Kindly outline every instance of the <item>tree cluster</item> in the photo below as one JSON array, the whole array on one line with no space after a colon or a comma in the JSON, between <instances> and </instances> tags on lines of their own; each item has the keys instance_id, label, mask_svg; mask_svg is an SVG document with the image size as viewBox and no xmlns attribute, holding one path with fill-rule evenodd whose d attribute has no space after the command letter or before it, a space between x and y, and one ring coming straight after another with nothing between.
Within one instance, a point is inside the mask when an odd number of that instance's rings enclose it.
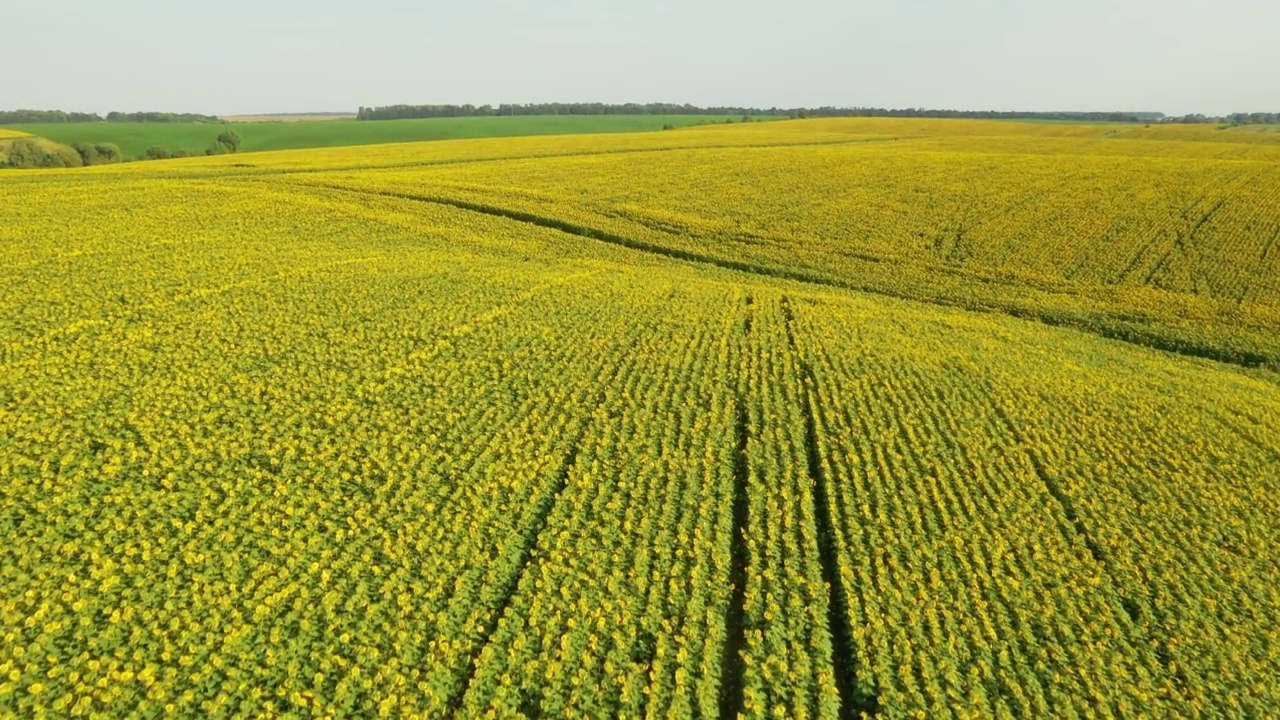
<instances>
[{"instance_id":1,"label":"tree cluster","mask_svg":"<svg viewBox=\"0 0 1280 720\"><path fill-rule=\"evenodd\" d=\"M32 138L18 138L9 145L8 156L0 166L18 168L56 168L79 167L84 164L78 153L67 146L51 144L43 144Z\"/></svg>"},{"instance_id":2,"label":"tree cluster","mask_svg":"<svg viewBox=\"0 0 1280 720\"><path fill-rule=\"evenodd\" d=\"M59 110L42 110L21 109L10 111L0 111L0 125L51 123L117 122L148 123L221 123L225 122L214 116L189 113L135 112L130 113L110 112L104 117L95 113L66 112Z\"/></svg>"},{"instance_id":3,"label":"tree cluster","mask_svg":"<svg viewBox=\"0 0 1280 720\"><path fill-rule=\"evenodd\" d=\"M149 160L154 160L201 156L209 156L235 153L239 151L242 145L242 140L236 132L228 130L219 134L212 146L203 152L184 150L171 151L159 145L152 146L146 150L142 159Z\"/></svg>"},{"instance_id":4,"label":"tree cluster","mask_svg":"<svg viewBox=\"0 0 1280 720\"><path fill-rule=\"evenodd\" d=\"M124 159L119 147L111 143L102 143L92 144L85 142L72 143L71 147L80 157L83 165L87 166L118 163Z\"/></svg>"},{"instance_id":5,"label":"tree cluster","mask_svg":"<svg viewBox=\"0 0 1280 720\"><path fill-rule=\"evenodd\" d=\"M109 112L105 118L105 122L156 123L207 123L222 124L226 122L214 116L190 113L142 112L123 113L119 112Z\"/></svg>"},{"instance_id":6,"label":"tree cluster","mask_svg":"<svg viewBox=\"0 0 1280 720\"><path fill-rule=\"evenodd\" d=\"M1201 114L1192 114L1181 116L1163 118L1161 122L1166 123L1189 124L1220 124L1241 125L1264 124L1280 124L1280 113L1256 113L1235 113L1224 116L1208 116Z\"/></svg>"},{"instance_id":7,"label":"tree cluster","mask_svg":"<svg viewBox=\"0 0 1280 720\"><path fill-rule=\"evenodd\" d=\"M27 169L32 168L67 168L118 163L126 160L118 146L112 143L98 143L76 142L68 146L40 141L34 138L19 138L10 143L7 158L0 152L0 167ZM140 159L149 160L228 154L238 152L243 144L237 132L227 130L218 136L212 146L203 152L184 150L171 151L159 145L149 147Z\"/></svg>"},{"instance_id":8,"label":"tree cluster","mask_svg":"<svg viewBox=\"0 0 1280 720\"><path fill-rule=\"evenodd\" d=\"M1227 122L1238 125L1261 124L1280 124L1280 113L1265 113L1257 112L1255 113L1237 113L1227 116Z\"/></svg>"},{"instance_id":9,"label":"tree cluster","mask_svg":"<svg viewBox=\"0 0 1280 720\"><path fill-rule=\"evenodd\" d=\"M69 146L40 141L34 138L20 138L13 141L9 146L7 158L0 158L0 167L8 167L24 169L35 168L64 168L108 164L122 162L124 158L119 147L111 143L92 144L83 142L74 143Z\"/></svg>"},{"instance_id":10,"label":"tree cluster","mask_svg":"<svg viewBox=\"0 0 1280 720\"><path fill-rule=\"evenodd\" d=\"M101 116L91 113L66 112L59 110L40 110L20 109L12 111L0 111L0 125L9 124L52 123L87 122L99 122L103 120Z\"/></svg>"}]
</instances>

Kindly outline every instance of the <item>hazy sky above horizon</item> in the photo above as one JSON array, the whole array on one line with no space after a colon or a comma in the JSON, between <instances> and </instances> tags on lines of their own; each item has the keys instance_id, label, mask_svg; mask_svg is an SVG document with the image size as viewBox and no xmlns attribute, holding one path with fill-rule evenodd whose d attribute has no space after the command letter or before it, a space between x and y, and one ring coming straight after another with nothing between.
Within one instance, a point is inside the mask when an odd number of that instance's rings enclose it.
<instances>
[{"instance_id":1,"label":"hazy sky above horizon","mask_svg":"<svg viewBox=\"0 0 1280 720\"><path fill-rule=\"evenodd\" d=\"M1118 110L1219 113L1280 110L1280 86L1273 74L1280 66L1280 3L1275 0L795 0L654 0L644 3L609 0L474 0L467 2L368 0L358 3L329 0L233 0L198 4L158 0L43 0L7 7L0 51L0 109L33 108L104 112L146 110L221 114L344 110L395 103L610 102L687 102L699 105L915 107L1010 110Z\"/></svg>"}]
</instances>

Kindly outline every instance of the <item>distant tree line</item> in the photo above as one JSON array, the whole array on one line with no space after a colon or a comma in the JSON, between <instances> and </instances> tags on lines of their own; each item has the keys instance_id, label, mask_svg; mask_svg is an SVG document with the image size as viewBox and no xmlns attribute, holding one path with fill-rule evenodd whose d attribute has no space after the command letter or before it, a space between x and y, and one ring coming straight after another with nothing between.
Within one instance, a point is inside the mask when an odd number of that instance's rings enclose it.
<instances>
[{"instance_id":1,"label":"distant tree line","mask_svg":"<svg viewBox=\"0 0 1280 720\"><path fill-rule=\"evenodd\" d=\"M1260 124L1280 124L1280 113L1235 113L1226 117L1228 123L1239 125Z\"/></svg>"},{"instance_id":2,"label":"distant tree line","mask_svg":"<svg viewBox=\"0 0 1280 720\"><path fill-rule=\"evenodd\" d=\"M110 112L105 117L94 113L66 112L59 110L40 110L20 109L12 111L0 111L0 125L47 123L125 122L136 123L221 123L225 122L214 116L190 113L138 112L127 113L117 112Z\"/></svg>"},{"instance_id":3,"label":"distant tree line","mask_svg":"<svg viewBox=\"0 0 1280 720\"><path fill-rule=\"evenodd\" d=\"M141 112L124 113L118 112L109 112L105 118L106 122L155 123L211 123L222 124L226 122L215 116L191 113Z\"/></svg>"},{"instance_id":4,"label":"distant tree line","mask_svg":"<svg viewBox=\"0 0 1280 720\"><path fill-rule=\"evenodd\" d=\"M1224 116L1208 116L1201 114L1194 114L1166 117L1159 121L1163 123L1190 124L1220 124L1241 125L1264 124L1280 124L1280 113L1235 113Z\"/></svg>"},{"instance_id":5,"label":"distant tree line","mask_svg":"<svg viewBox=\"0 0 1280 720\"><path fill-rule=\"evenodd\" d=\"M528 104L473 105L469 104L395 105L379 107L359 107L357 120L385 120L419 118L568 115L693 115L819 117L886 117L909 118L1018 119L1094 122L1172 123L1193 124L1280 124L1280 113L1236 113L1224 116L1208 116L1201 114L1169 116L1159 112L1082 112L972 111L914 108L896 109L828 106L813 108L759 108L728 106L701 107L689 104L659 103L534 103ZM104 116L91 113L20 109L12 111L0 111L0 125L47 123L119 122L140 123L227 123L216 116L188 113L146 112L110 112Z\"/></svg>"},{"instance_id":6,"label":"distant tree line","mask_svg":"<svg viewBox=\"0 0 1280 720\"><path fill-rule=\"evenodd\" d=\"M685 104L656 103L640 104L636 103L618 104L592 103L537 103L535 104L465 105L396 105L381 107L359 107L357 114L357 120L381 120L423 118L513 116L578 115L739 115L764 114L761 110L737 107L714 107L706 108Z\"/></svg>"},{"instance_id":7,"label":"distant tree line","mask_svg":"<svg viewBox=\"0 0 1280 720\"><path fill-rule=\"evenodd\" d=\"M667 115L786 116L794 118L817 117L879 117L999 119L1029 119L1122 122L1154 122L1165 116L1161 113L1145 112L1014 112L939 110L912 108L902 109L825 107L813 108L759 108L720 106L702 107L689 104L655 103L642 104L570 103L541 103L533 104L469 105L397 105L378 107L359 107L357 120L385 120L419 118L558 115Z\"/></svg>"},{"instance_id":8,"label":"distant tree line","mask_svg":"<svg viewBox=\"0 0 1280 720\"><path fill-rule=\"evenodd\" d=\"M0 124L58 123L77 122L100 122L104 120L101 116L91 113L66 112L59 110L38 110L21 109L12 111L0 111Z\"/></svg>"},{"instance_id":9,"label":"distant tree line","mask_svg":"<svg viewBox=\"0 0 1280 720\"><path fill-rule=\"evenodd\" d=\"M1027 120L1075 121L1082 122L1121 122L1142 123L1155 121L1165 116L1161 112L1072 112L1060 111L1048 112L1026 111L978 111L914 108L891 109L879 108L846 108L825 106L817 108L798 108L780 111L792 118L821 117L874 117Z\"/></svg>"}]
</instances>

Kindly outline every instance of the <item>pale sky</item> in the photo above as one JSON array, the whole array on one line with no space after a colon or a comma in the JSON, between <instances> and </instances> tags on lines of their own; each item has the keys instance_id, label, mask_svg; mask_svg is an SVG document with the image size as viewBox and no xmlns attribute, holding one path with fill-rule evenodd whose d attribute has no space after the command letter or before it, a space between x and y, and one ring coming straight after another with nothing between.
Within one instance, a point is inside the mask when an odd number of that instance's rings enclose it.
<instances>
[{"instance_id":1,"label":"pale sky","mask_svg":"<svg viewBox=\"0 0 1280 720\"><path fill-rule=\"evenodd\" d=\"M105 112L147 110L217 114L348 110L395 103L610 102L686 102L699 105L928 107L961 109L1162 111L1170 114L1280 111L1280 0L652 0L643 3L614 0L231 0L191 2L187 0L40 0L6 3L0 35L0 109L33 108Z\"/></svg>"}]
</instances>

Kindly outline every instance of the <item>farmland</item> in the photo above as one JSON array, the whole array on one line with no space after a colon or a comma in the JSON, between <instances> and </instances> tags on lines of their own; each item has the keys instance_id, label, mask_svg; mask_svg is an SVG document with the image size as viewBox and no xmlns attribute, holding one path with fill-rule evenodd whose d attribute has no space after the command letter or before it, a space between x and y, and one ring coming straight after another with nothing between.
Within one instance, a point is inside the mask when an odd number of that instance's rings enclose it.
<instances>
[{"instance_id":1,"label":"farmland","mask_svg":"<svg viewBox=\"0 0 1280 720\"><path fill-rule=\"evenodd\" d=\"M416 119L373 122L360 122L347 118L320 121L286 122L279 120L236 121L229 125L210 123L49 123L25 125L14 128L64 144L79 142L99 143L108 142L118 145L126 158L141 158L150 147L159 146L170 152L201 154L211 147L218 134L230 129L243 138L243 151L256 151L347 146L450 139L563 134L635 132L661 129L666 125L680 127L706 122L724 123L724 116L673 115L669 116L650 115L642 116L609 115L605 116L537 116Z\"/></svg>"},{"instance_id":2,"label":"farmland","mask_svg":"<svg viewBox=\"0 0 1280 720\"><path fill-rule=\"evenodd\" d=\"M0 714L19 716L414 717L1263 717L1280 703L1280 250L1280 134L1209 129L890 120L806 120L631 134L486 139L265 153L3 175L0 187L0 528Z\"/></svg>"}]
</instances>

